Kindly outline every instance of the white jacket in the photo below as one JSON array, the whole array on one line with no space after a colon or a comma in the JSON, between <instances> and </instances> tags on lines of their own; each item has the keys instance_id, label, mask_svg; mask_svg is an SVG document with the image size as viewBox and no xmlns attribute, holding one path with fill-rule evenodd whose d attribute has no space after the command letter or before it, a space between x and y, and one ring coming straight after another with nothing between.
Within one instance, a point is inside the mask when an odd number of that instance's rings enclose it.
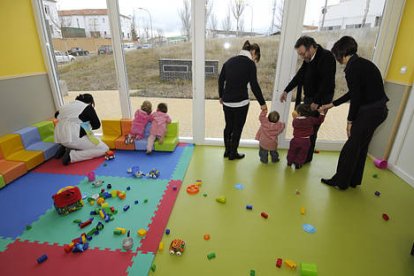
<instances>
[{"instance_id":1,"label":"white jacket","mask_svg":"<svg viewBox=\"0 0 414 276\"><path fill-rule=\"evenodd\" d=\"M83 111L87 106L88 104L82 102L77 100L75 101L63 106L59 111L59 114L57 118L58 122L56 126L54 134L55 142L63 144L67 143L71 143L80 139L79 137L80 133L80 126L82 122L78 117Z\"/></svg>"}]
</instances>

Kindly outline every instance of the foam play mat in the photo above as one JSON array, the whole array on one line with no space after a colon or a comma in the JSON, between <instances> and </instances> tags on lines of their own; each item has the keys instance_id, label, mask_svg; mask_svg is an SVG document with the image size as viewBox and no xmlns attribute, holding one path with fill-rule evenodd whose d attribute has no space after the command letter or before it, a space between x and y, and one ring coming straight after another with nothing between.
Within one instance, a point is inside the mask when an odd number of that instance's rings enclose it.
<instances>
[{"instance_id":1,"label":"foam play mat","mask_svg":"<svg viewBox=\"0 0 414 276\"><path fill-rule=\"evenodd\" d=\"M180 144L174 152L154 152L149 156L137 151L115 151L115 159L106 161L102 158L82 162L64 167L58 160L52 159L0 190L0 207L5 217L0 222L0 275L72 275L77 272L90 275L147 275L151 266L182 183L184 175L192 157L194 146L189 144ZM61 208L62 201L76 207L76 211L65 213L69 209ZM144 174L137 177L131 173L131 167L138 168ZM158 177L150 177L149 172L154 169L159 173ZM77 189L79 188L79 198L75 198ZM130 244L124 248L122 247L127 240ZM66 215L61 215L57 212L58 208ZM53 195L60 201L53 201ZM61 269L65 267L72 269Z\"/></svg>"}]
</instances>

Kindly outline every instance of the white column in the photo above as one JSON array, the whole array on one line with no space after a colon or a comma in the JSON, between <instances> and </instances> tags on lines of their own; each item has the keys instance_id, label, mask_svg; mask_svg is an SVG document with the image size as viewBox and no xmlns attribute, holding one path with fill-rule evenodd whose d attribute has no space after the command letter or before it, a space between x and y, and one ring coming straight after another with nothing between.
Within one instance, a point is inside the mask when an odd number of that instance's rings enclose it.
<instances>
[{"instance_id":1,"label":"white column","mask_svg":"<svg viewBox=\"0 0 414 276\"><path fill-rule=\"evenodd\" d=\"M191 17L191 23L192 31L191 29L192 41L192 77L193 99L193 112L192 116L193 136L193 140L195 144L200 144L204 143L205 135L205 1L195 0L191 0L191 7L192 12Z\"/></svg>"},{"instance_id":2,"label":"white column","mask_svg":"<svg viewBox=\"0 0 414 276\"><path fill-rule=\"evenodd\" d=\"M281 116L281 121L287 122L288 117L291 98L291 93L288 94L288 100L284 103L280 103L279 98L284 89L293 77L297 70L296 66L297 62L297 54L294 48L294 44L301 35L303 27L303 23L306 4L306 1L285 1L284 5L282 25L280 42L279 46L278 57L275 80L275 85L272 98L272 110L277 110ZM288 147L288 142L285 138L285 133L279 136L279 145L283 147Z\"/></svg>"},{"instance_id":3,"label":"white column","mask_svg":"<svg viewBox=\"0 0 414 276\"><path fill-rule=\"evenodd\" d=\"M121 27L119 15L120 14L117 0L107 0L108 14L110 25L111 34L114 59L118 85L122 116L124 118L131 118L131 110L129 98L129 89L128 84L127 73L123 51L122 46Z\"/></svg>"}]
</instances>

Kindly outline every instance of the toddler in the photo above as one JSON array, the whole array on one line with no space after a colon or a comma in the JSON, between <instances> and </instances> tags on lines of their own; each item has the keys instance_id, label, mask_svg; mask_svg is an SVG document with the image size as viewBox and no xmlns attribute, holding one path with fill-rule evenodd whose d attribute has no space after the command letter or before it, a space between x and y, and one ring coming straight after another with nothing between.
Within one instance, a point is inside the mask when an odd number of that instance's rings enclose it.
<instances>
[{"instance_id":1,"label":"toddler","mask_svg":"<svg viewBox=\"0 0 414 276\"><path fill-rule=\"evenodd\" d=\"M294 164L296 169L300 169L305 162L310 145L310 136L313 134L315 125L320 125L324 121L325 115L324 113L320 113L316 118L317 111L312 111L309 104L300 104L292 114L293 118L293 137L290 142L290 146L288 151L287 160L288 167Z\"/></svg>"},{"instance_id":2,"label":"toddler","mask_svg":"<svg viewBox=\"0 0 414 276\"><path fill-rule=\"evenodd\" d=\"M270 152L271 162L275 163L279 161L279 155L277 151L278 143L278 135L284 131L285 124L278 121L280 117L278 111L271 111L266 118L267 111L263 110L259 116L259 120L261 124L255 138L259 141L259 156L261 162L267 164L268 162L268 156Z\"/></svg>"},{"instance_id":3,"label":"toddler","mask_svg":"<svg viewBox=\"0 0 414 276\"><path fill-rule=\"evenodd\" d=\"M129 133L125 140L125 144L129 144L133 143L134 139L140 139L144 138L144 134L145 128L148 122L151 121L152 104L148 101L144 101L141 106L141 108L136 111L132 123L130 134Z\"/></svg>"},{"instance_id":4,"label":"toddler","mask_svg":"<svg viewBox=\"0 0 414 276\"><path fill-rule=\"evenodd\" d=\"M163 103L160 103L157 108L157 111L152 114L151 117L152 123L150 133L147 144L147 149L146 153L151 154L155 139L157 139L160 145L161 143L162 145L167 129L167 124L171 123L171 119L169 115L167 114L168 110L167 104Z\"/></svg>"}]
</instances>

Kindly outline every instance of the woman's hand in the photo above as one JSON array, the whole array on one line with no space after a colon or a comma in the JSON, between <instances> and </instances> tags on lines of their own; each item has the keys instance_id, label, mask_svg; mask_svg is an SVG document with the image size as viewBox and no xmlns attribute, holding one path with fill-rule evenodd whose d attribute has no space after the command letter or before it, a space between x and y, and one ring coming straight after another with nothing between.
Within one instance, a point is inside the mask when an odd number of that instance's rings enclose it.
<instances>
[{"instance_id":1,"label":"woman's hand","mask_svg":"<svg viewBox=\"0 0 414 276\"><path fill-rule=\"evenodd\" d=\"M352 122L348 121L347 124L347 128L346 128L348 139L351 135Z\"/></svg>"},{"instance_id":2,"label":"woman's hand","mask_svg":"<svg viewBox=\"0 0 414 276\"><path fill-rule=\"evenodd\" d=\"M333 103L328 103L330 104L327 104L320 106L318 110L320 113L325 113L326 115L326 111L333 107L334 107Z\"/></svg>"},{"instance_id":3,"label":"woman's hand","mask_svg":"<svg viewBox=\"0 0 414 276\"><path fill-rule=\"evenodd\" d=\"M281 94L280 98L280 102L282 102L282 103L286 101L287 97L287 92L285 91Z\"/></svg>"},{"instance_id":4,"label":"woman's hand","mask_svg":"<svg viewBox=\"0 0 414 276\"><path fill-rule=\"evenodd\" d=\"M268 112L267 111L267 105L265 104L261 106L261 110L264 111Z\"/></svg>"}]
</instances>

